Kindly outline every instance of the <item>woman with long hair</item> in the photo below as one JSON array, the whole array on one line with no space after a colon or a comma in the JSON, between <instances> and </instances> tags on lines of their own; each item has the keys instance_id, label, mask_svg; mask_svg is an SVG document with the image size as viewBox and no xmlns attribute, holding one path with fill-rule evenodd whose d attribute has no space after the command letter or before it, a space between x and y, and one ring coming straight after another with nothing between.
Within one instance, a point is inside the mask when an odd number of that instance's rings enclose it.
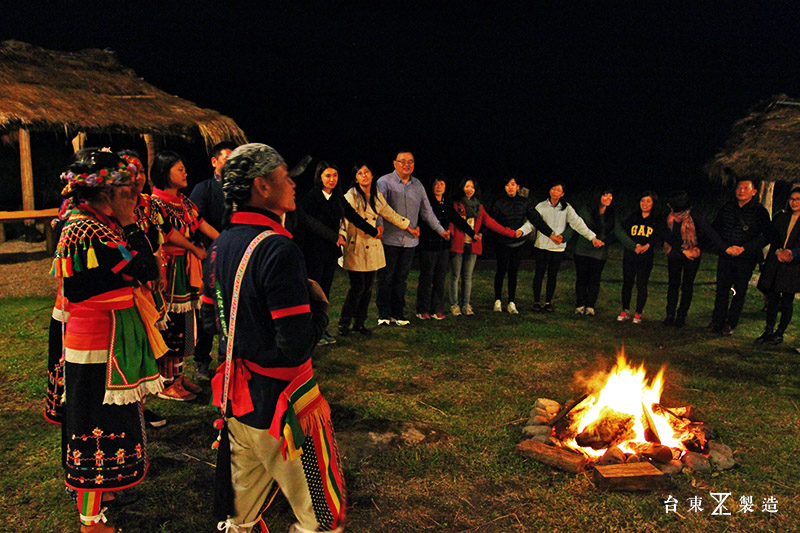
<instances>
[{"instance_id":1,"label":"woman with long hair","mask_svg":"<svg viewBox=\"0 0 800 533\"><path fill-rule=\"evenodd\" d=\"M138 199L131 189L131 183L137 171L135 165L110 152L91 149L61 175L65 185L61 195L73 199L60 235L53 264L53 274L59 278L62 294L69 302L64 339L64 372L65 396L62 435L62 450L67 486L76 491L82 533L117 531L106 523L102 505L109 493L135 485L143 479L148 467L142 416L142 400L146 394L162 391L163 383L155 359L162 352L154 341L160 336L154 325L158 317L154 308L137 295L133 285L151 282L159 277L159 266L147 237L136 224L134 209Z\"/></svg>"},{"instance_id":2,"label":"woman with long hair","mask_svg":"<svg viewBox=\"0 0 800 533\"><path fill-rule=\"evenodd\" d=\"M446 318L444 303L445 282L449 264L450 243L426 224L422 224L420 228L420 238L418 247L420 270L417 292L416 309L416 317L421 320L442 320ZM471 239L475 234L471 227L455 210L447 195L447 181L445 177L440 175L435 177L426 188L429 201L434 214L442 227L448 227L451 223ZM453 235L451 230L451 240Z\"/></svg>"},{"instance_id":3,"label":"woman with long hair","mask_svg":"<svg viewBox=\"0 0 800 533\"><path fill-rule=\"evenodd\" d=\"M538 234L534 246L535 272L533 280L534 312L542 311L551 313L555 311L552 301L554 296L559 268L564 256L566 248L566 242L574 231L589 241L596 247L601 247L605 245L586 224L569 203L564 200L565 190L564 183L560 181L553 181L549 189L549 198L536 205L536 209L555 233L563 236L563 242L557 243L544 234ZM546 273L547 281L544 306L540 304L542 287Z\"/></svg>"},{"instance_id":4,"label":"woman with long hair","mask_svg":"<svg viewBox=\"0 0 800 533\"><path fill-rule=\"evenodd\" d=\"M703 215L692 208L689 196L684 190L671 193L667 201L670 212L667 218L667 225L664 246L667 254L668 272L668 283L666 315L662 323L680 328L684 326L693 295L693 284L701 262L701 239L713 242L720 251L726 249L726 244Z\"/></svg>"},{"instance_id":5,"label":"woman with long hair","mask_svg":"<svg viewBox=\"0 0 800 533\"><path fill-rule=\"evenodd\" d=\"M517 277L526 235L530 233L534 227L549 238L555 243L562 243L562 237L555 234L548 224L544 221L529 199L519 194L520 186L516 177L507 177L504 181L505 196L496 201L491 210L492 217L502 226L521 229L523 233L520 237L500 237L500 241L496 247L497 266L494 281L494 312L502 312L502 303L501 298L504 279L508 274L508 292L509 300L506 310L512 314L519 314L515 302L517 282Z\"/></svg>"},{"instance_id":6,"label":"woman with long hair","mask_svg":"<svg viewBox=\"0 0 800 533\"><path fill-rule=\"evenodd\" d=\"M775 215L773 223L778 235L771 244L757 286L766 296L766 323L764 332L757 338L755 342L776 345L783 343L783 336L792 318L794 295L800 291L800 261L793 259L792 250L800 247L800 228L797 223L800 218L800 187L796 187L791 190L786 209ZM780 312L780 321L775 329L777 318Z\"/></svg>"},{"instance_id":7,"label":"woman with long hair","mask_svg":"<svg viewBox=\"0 0 800 533\"><path fill-rule=\"evenodd\" d=\"M296 215L298 228L297 237L298 243L303 250L308 278L318 282L328 299L337 266L337 261L341 254L341 248L345 243L344 237L338 233L343 219L347 219L363 231L373 237L377 235L377 230L360 217L344 199L339 186L339 169L333 162L320 161L315 168L314 187L305 196L300 203L300 213ZM331 344L337 342L326 330L318 345Z\"/></svg>"},{"instance_id":8,"label":"woman with long hair","mask_svg":"<svg viewBox=\"0 0 800 533\"><path fill-rule=\"evenodd\" d=\"M199 255L168 242L162 248L165 286L164 297L168 312L165 320L160 323L166 343L170 350L165 356L159 359L159 368L168 386L158 397L166 399L184 401L193 400L202 389L183 376L183 360L194 353L195 339L195 309L199 309L199 298L202 285L202 269L201 262L204 257L204 249ZM179 191L187 186L187 173L181 157L176 152L162 151L155 155L150 176L154 187L152 195L154 204L158 206L164 221L163 231L168 241L173 232L177 232L191 242L196 232L201 232L213 241L219 233L201 218L195 204Z\"/></svg>"},{"instance_id":9,"label":"woman with long hair","mask_svg":"<svg viewBox=\"0 0 800 533\"><path fill-rule=\"evenodd\" d=\"M451 239L450 270L451 270L450 293L451 313L455 316L461 315L470 316L475 315L471 303L472 277L477 256L482 254L482 237L481 230L484 225L500 235L510 239L521 237L524 232L520 229L514 230L499 224L486 212L482 203L480 190L476 179L468 176L461 180L456 193L456 198L453 205L456 212L473 230L473 237L468 236L455 223L450 226ZM459 297L459 287L461 292Z\"/></svg>"},{"instance_id":10,"label":"woman with long hair","mask_svg":"<svg viewBox=\"0 0 800 533\"><path fill-rule=\"evenodd\" d=\"M378 217L406 231L409 226L409 220L396 213L388 204L383 196L374 186L372 173L368 164L358 164L353 169L353 185L345 195L345 199L362 218L377 229L377 237L370 236L347 219L343 220L339 233L345 240L343 260L343 268L348 271L350 285L340 315L338 330L341 336L349 335L351 322L353 322L353 331L357 331L365 335L371 335L371 331L365 325L368 308L372 293L372 288L377 270L385 266L385 256L380 238L383 233L383 226L376 225Z\"/></svg>"},{"instance_id":11,"label":"woman with long hair","mask_svg":"<svg viewBox=\"0 0 800 533\"><path fill-rule=\"evenodd\" d=\"M640 324L643 320L643 311L647 301L649 279L652 269L654 257L654 248L664 239L665 229L664 223L658 218L658 197L653 191L644 191L638 197L638 204L639 208L626 218L616 229L617 238L625 248L623 258L622 309L617 318L618 323L630 320L630 307L634 284L637 290L637 296L635 312L632 318L634 324Z\"/></svg>"},{"instance_id":12,"label":"woman with long hair","mask_svg":"<svg viewBox=\"0 0 800 533\"><path fill-rule=\"evenodd\" d=\"M576 297L576 305L575 314L581 315L594 316L596 304L598 298L602 273L608 257L608 246L614 238L614 230L616 222L615 211L612 205L613 199L613 190L608 187L601 187L595 192L590 203L580 208L577 212L579 217L585 222L587 226L605 246L595 247L590 240L582 235L578 235L574 256L576 275L575 287Z\"/></svg>"}]
</instances>

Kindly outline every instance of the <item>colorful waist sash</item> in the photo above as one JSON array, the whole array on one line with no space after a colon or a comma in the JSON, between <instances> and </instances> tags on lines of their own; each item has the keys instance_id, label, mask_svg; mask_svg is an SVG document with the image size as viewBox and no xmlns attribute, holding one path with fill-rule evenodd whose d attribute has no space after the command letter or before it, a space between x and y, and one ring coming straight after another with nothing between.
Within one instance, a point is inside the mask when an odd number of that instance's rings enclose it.
<instances>
[{"instance_id":1,"label":"colorful waist sash","mask_svg":"<svg viewBox=\"0 0 800 533\"><path fill-rule=\"evenodd\" d=\"M283 436L282 454L284 458L294 459L302 454L301 449L306 437L313 434L326 426L330 418L330 409L320 392L313 375L313 370L310 359L298 367L268 368L236 357L233 361L232 384L228 392L233 416L246 415L254 410L249 388L249 382L253 373L279 380L290 382L280 394L270 426L269 433L278 440ZM226 363L218 367L217 372L212 381L212 391L213 405L220 407Z\"/></svg>"},{"instance_id":2,"label":"colorful waist sash","mask_svg":"<svg viewBox=\"0 0 800 533\"><path fill-rule=\"evenodd\" d=\"M125 287L78 302L70 302L70 312L67 322L64 343L67 363L86 364L107 364L104 403L122 405L139 401L145 394L159 392L163 387L163 379L159 375L151 342L156 341L160 336L152 321L146 318L147 311L142 312L137 305L132 287ZM156 350L161 351L157 344Z\"/></svg>"}]
</instances>

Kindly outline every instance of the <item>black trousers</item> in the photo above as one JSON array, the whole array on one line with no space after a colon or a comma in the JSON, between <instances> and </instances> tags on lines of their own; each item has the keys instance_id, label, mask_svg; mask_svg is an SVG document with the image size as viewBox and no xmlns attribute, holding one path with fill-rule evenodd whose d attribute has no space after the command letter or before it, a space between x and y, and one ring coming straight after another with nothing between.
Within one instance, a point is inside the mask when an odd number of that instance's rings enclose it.
<instances>
[{"instance_id":1,"label":"black trousers","mask_svg":"<svg viewBox=\"0 0 800 533\"><path fill-rule=\"evenodd\" d=\"M427 314L444 313L444 301L445 281L449 263L449 249L439 250L419 250L420 271L417 291L416 310L418 314Z\"/></svg>"},{"instance_id":2,"label":"black trousers","mask_svg":"<svg viewBox=\"0 0 800 533\"><path fill-rule=\"evenodd\" d=\"M635 310L636 314L641 314L646 304L648 295L648 284L653 265L653 257L637 260L629 259L626 253L623 259L622 309L630 309L633 287L636 286L637 293L636 308Z\"/></svg>"},{"instance_id":3,"label":"black trousers","mask_svg":"<svg viewBox=\"0 0 800 533\"><path fill-rule=\"evenodd\" d=\"M309 253L305 255L305 259L308 278L313 280L320 284L326 297L330 297L330 291L334 278L337 266L337 262L338 256L322 251L318 253L314 254Z\"/></svg>"},{"instance_id":4,"label":"black trousers","mask_svg":"<svg viewBox=\"0 0 800 533\"><path fill-rule=\"evenodd\" d=\"M791 320L793 313L793 304L795 293L789 293L771 292L766 294L766 301L767 305L766 316L766 330L772 330L775 326L778 313L781 314L780 322L776 331L780 335L784 334Z\"/></svg>"},{"instance_id":5,"label":"black trousers","mask_svg":"<svg viewBox=\"0 0 800 533\"><path fill-rule=\"evenodd\" d=\"M576 282L575 286L576 298L576 307L587 307L594 308L598 298L602 272L606 263L606 259L600 259L576 254L574 257L576 268Z\"/></svg>"},{"instance_id":6,"label":"black trousers","mask_svg":"<svg viewBox=\"0 0 800 533\"><path fill-rule=\"evenodd\" d=\"M564 256L564 252L555 252L538 248L534 248L535 268L535 273L533 279L533 293L535 302L539 302L541 297L542 287L545 274L547 275L547 280L545 298L545 302L551 302L555 291L559 268Z\"/></svg>"},{"instance_id":7,"label":"black trousers","mask_svg":"<svg viewBox=\"0 0 800 533\"><path fill-rule=\"evenodd\" d=\"M700 257L692 260L682 256L679 258L668 257L668 284L666 312L667 316L676 316L680 318L685 318L691 305L693 294L694 281L698 272L701 260ZM679 301L679 292L680 294L680 304Z\"/></svg>"},{"instance_id":8,"label":"black trousers","mask_svg":"<svg viewBox=\"0 0 800 533\"><path fill-rule=\"evenodd\" d=\"M744 304L749 281L756 264L754 260L747 258L730 257L725 254L721 254L718 259L715 301L714 309L712 315L712 324L716 326L721 327L727 324L734 328L738 323ZM734 295L730 297L731 289L735 290Z\"/></svg>"},{"instance_id":9,"label":"black trousers","mask_svg":"<svg viewBox=\"0 0 800 533\"><path fill-rule=\"evenodd\" d=\"M361 326L365 323L369 304L371 300L373 283L375 278L376 271L361 272L355 271L348 271L350 281L350 285L340 315L339 325L348 327L354 318L356 326Z\"/></svg>"},{"instance_id":10,"label":"black trousers","mask_svg":"<svg viewBox=\"0 0 800 533\"><path fill-rule=\"evenodd\" d=\"M522 256L523 246L511 247L499 244L496 247L497 266L494 281L494 290L495 300L500 300L502 292L503 282L507 273L508 276L508 290L509 302L514 302L516 292L518 272Z\"/></svg>"}]
</instances>

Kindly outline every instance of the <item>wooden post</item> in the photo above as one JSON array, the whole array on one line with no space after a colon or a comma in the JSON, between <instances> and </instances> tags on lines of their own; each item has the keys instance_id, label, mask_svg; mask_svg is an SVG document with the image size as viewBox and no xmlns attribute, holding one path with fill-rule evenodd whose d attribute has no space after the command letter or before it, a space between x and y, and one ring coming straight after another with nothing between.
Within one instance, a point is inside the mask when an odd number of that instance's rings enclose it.
<instances>
[{"instance_id":1,"label":"wooden post","mask_svg":"<svg viewBox=\"0 0 800 533\"><path fill-rule=\"evenodd\" d=\"M20 158L23 210L34 210L34 198L33 179L31 155L30 136L28 130L24 128L19 128L19 140Z\"/></svg>"},{"instance_id":2,"label":"wooden post","mask_svg":"<svg viewBox=\"0 0 800 533\"><path fill-rule=\"evenodd\" d=\"M775 181L768 181L764 180L761 183L759 192L761 203L767 210L771 219L773 212L773 201Z\"/></svg>"},{"instance_id":3,"label":"wooden post","mask_svg":"<svg viewBox=\"0 0 800 533\"><path fill-rule=\"evenodd\" d=\"M141 134L144 140L147 148L147 174L149 179L151 169L156 152L156 144L154 136L151 134Z\"/></svg>"},{"instance_id":4,"label":"wooden post","mask_svg":"<svg viewBox=\"0 0 800 533\"><path fill-rule=\"evenodd\" d=\"M72 140L73 150L76 154L80 150L84 148L86 138L86 134L83 132L79 132Z\"/></svg>"}]
</instances>

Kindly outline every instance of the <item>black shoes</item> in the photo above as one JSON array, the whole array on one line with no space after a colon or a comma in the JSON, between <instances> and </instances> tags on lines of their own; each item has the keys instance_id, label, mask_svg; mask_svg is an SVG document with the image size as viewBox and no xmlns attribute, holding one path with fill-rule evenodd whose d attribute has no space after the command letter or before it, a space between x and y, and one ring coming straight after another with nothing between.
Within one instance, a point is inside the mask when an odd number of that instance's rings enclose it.
<instances>
[{"instance_id":1,"label":"black shoes","mask_svg":"<svg viewBox=\"0 0 800 533\"><path fill-rule=\"evenodd\" d=\"M338 327L338 331L339 335L344 337L349 335L350 331L350 329L348 325L340 324Z\"/></svg>"},{"instance_id":2,"label":"black shoes","mask_svg":"<svg viewBox=\"0 0 800 533\"><path fill-rule=\"evenodd\" d=\"M542 312L543 309L540 303L539 302L535 302L533 305L533 309L532 307L533 312L537 313Z\"/></svg>"},{"instance_id":3,"label":"black shoes","mask_svg":"<svg viewBox=\"0 0 800 533\"><path fill-rule=\"evenodd\" d=\"M148 409L145 409L143 415L145 421L148 426L155 428L157 428L165 426L167 422L165 418L152 411Z\"/></svg>"},{"instance_id":4,"label":"black shoes","mask_svg":"<svg viewBox=\"0 0 800 533\"><path fill-rule=\"evenodd\" d=\"M677 328L682 328L686 325L685 318L685 317L678 316L675 319L673 326Z\"/></svg>"},{"instance_id":5,"label":"black shoes","mask_svg":"<svg viewBox=\"0 0 800 533\"><path fill-rule=\"evenodd\" d=\"M554 307L550 302L546 302L542 308L542 311L548 313L552 313L556 312Z\"/></svg>"},{"instance_id":6,"label":"black shoes","mask_svg":"<svg viewBox=\"0 0 800 533\"><path fill-rule=\"evenodd\" d=\"M674 326L675 324L675 319L674 315L669 314L668 313L663 321L662 320L662 325L669 326Z\"/></svg>"},{"instance_id":7,"label":"black shoes","mask_svg":"<svg viewBox=\"0 0 800 533\"><path fill-rule=\"evenodd\" d=\"M372 335L372 331L364 325L357 325L357 324L353 326L353 330L354 332L358 332L365 336L370 336Z\"/></svg>"},{"instance_id":8,"label":"black shoes","mask_svg":"<svg viewBox=\"0 0 800 533\"><path fill-rule=\"evenodd\" d=\"M727 324L722 327L722 328L719 332L719 334L725 337L729 337L733 335L734 329L734 328Z\"/></svg>"}]
</instances>

